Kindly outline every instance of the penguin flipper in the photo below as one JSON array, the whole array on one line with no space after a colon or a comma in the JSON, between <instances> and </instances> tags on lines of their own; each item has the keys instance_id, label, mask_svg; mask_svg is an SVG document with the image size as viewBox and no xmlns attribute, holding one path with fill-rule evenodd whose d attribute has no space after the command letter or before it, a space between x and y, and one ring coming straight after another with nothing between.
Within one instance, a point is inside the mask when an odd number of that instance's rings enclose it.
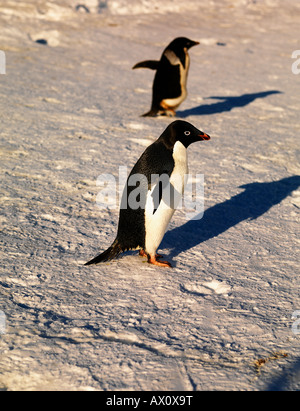
<instances>
[{"instance_id":1,"label":"penguin flipper","mask_svg":"<svg viewBox=\"0 0 300 411\"><path fill-rule=\"evenodd\" d=\"M146 60L148 61L143 61L138 63L134 65L132 69L141 68L147 68L153 70L157 70L159 65L159 61L153 60Z\"/></svg>"},{"instance_id":2,"label":"penguin flipper","mask_svg":"<svg viewBox=\"0 0 300 411\"><path fill-rule=\"evenodd\" d=\"M114 242L107 250L93 258L93 259L84 264L85 266L93 264L99 264L97 263L108 261L118 256L123 250L122 250L120 245L116 239Z\"/></svg>"}]
</instances>

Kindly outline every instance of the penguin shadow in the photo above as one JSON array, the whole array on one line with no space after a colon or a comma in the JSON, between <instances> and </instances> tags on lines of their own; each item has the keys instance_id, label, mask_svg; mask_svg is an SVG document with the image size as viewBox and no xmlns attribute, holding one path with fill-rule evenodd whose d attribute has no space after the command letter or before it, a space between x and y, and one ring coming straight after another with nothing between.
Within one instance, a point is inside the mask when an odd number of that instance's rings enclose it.
<instances>
[{"instance_id":1,"label":"penguin shadow","mask_svg":"<svg viewBox=\"0 0 300 411\"><path fill-rule=\"evenodd\" d=\"M287 368L272 381L271 382L267 387L266 391L290 391L290 385L292 381L290 377L294 374L294 376L299 375L300 369L300 359L299 359L294 362L294 364L289 368Z\"/></svg>"},{"instance_id":2,"label":"penguin shadow","mask_svg":"<svg viewBox=\"0 0 300 411\"><path fill-rule=\"evenodd\" d=\"M247 219L253 220L256 219L265 213L273 206L278 204L300 186L300 176L292 176L277 181L261 183L255 182L240 186L244 191L221 203L208 208L201 219L190 220L181 226L175 228L166 232L160 248L169 248L171 258L225 232L230 228Z\"/></svg>"},{"instance_id":3,"label":"penguin shadow","mask_svg":"<svg viewBox=\"0 0 300 411\"><path fill-rule=\"evenodd\" d=\"M240 96L231 96L233 97L225 96L211 96L206 99L224 100L219 102L211 104L200 105L196 107L182 111L178 110L175 115L180 118L184 118L189 116L198 115L210 115L230 111L234 108L239 107L243 107L249 104L255 100L259 98L264 98L270 95L275 94L280 94L283 92L276 90L271 90L267 91L261 92L256 93L244 94Z\"/></svg>"}]
</instances>

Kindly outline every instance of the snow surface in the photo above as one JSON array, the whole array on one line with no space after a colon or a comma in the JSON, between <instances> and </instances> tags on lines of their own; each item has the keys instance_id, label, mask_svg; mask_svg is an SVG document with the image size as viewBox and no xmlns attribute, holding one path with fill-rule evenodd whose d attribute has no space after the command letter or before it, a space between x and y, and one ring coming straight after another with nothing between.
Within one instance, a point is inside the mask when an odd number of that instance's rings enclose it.
<instances>
[{"instance_id":1,"label":"snow surface","mask_svg":"<svg viewBox=\"0 0 300 411\"><path fill-rule=\"evenodd\" d=\"M0 335L0 389L5 390L298 390L300 386L299 334L292 331L293 312L300 309L299 288L299 219L300 197L299 146L300 76L292 73L292 52L299 49L299 2L270 0L192 1L162 0L50 1L34 0L26 1L8 0L0 4L0 48L6 54L6 74L0 76L1 145L1 248L0 311L6 318L5 332ZM112 244L117 228L118 210L101 210L96 206L97 177L104 173L118 174L119 166L132 167L145 148L159 136L172 119L139 117L150 108L153 71L130 69L134 64L145 59L157 59L166 45L176 36L187 36L202 43L190 51L191 64L188 82L188 97L178 110L178 117L187 120L211 136L211 141L194 144L188 149L190 174L204 173L205 179L205 214L201 220L187 222L184 210L177 210L159 250L174 264L172 269L151 266L134 251L108 264L84 267L83 263Z\"/></svg>"}]
</instances>

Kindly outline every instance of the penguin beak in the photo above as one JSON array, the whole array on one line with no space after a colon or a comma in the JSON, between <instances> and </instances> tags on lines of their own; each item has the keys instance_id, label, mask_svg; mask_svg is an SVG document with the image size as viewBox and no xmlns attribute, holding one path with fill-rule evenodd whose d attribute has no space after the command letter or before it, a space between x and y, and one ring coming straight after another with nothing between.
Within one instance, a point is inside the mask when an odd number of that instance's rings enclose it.
<instances>
[{"instance_id":1,"label":"penguin beak","mask_svg":"<svg viewBox=\"0 0 300 411\"><path fill-rule=\"evenodd\" d=\"M196 41L191 41L190 45L189 46L190 49L192 47L200 44L200 42Z\"/></svg>"},{"instance_id":2,"label":"penguin beak","mask_svg":"<svg viewBox=\"0 0 300 411\"><path fill-rule=\"evenodd\" d=\"M198 136L200 141L205 140L210 140L210 136L204 133L202 134L201 134Z\"/></svg>"}]
</instances>

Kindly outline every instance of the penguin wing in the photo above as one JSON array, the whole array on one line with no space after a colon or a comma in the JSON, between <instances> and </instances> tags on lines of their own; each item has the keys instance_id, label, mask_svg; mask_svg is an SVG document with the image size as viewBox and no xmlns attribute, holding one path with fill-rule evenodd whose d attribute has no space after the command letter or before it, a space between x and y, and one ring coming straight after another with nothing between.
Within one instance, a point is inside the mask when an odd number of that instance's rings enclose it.
<instances>
[{"instance_id":1,"label":"penguin wing","mask_svg":"<svg viewBox=\"0 0 300 411\"><path fill-rule=\"evenodd\" d=\"M153 204L153 213L154 215L158 208L162 201L162 200L172 208L172 204L174 203L175 191L175 190L172 184L171 185L169 180L170 176L170 173L166 172L162 173L164 174L159 175L156 184L152 187L151 191L151 195Z\"/></svg>"},{"instance_id":2,"label":"penguin wing","mask_svg":"<svg viewBox=\"0 0 300 411\"><path fill-rule=\"evenodd\" d=\"M168 204L174 197L174 189L170 181L170 177L173 171L175 163L171 152L162 142L155 142L147 148L134 167L131 174L141 174L145 176L147 183L142 187L144 200L149 204L153 214L155 213L162 201L164 201Z\"/></svg>"},{"instance_id":3,"label":"penguin wing","mask_svg":"<svg viewBox=\"0 0 300 411\"><path fill-rule=\"evenodd\" d=\"M148 193L147 197L151 198L151 202L153 206L153 214L156 212L162 201L169 203L169 199L172 199L174 195L173 191L173 187L170 183L170 177L174 168L174 160L170 151L162 144L152 144L144 154L145 169L149 172L146 173L148 182Z\"/></svg>"},{"instance_id":4,"label":"penguin wing","mask_svg":"<svg viewBox=\"0 0 300 411\"><path fill-rule=\"evenodd\" d=\"M153 60L146 60L148 61L143 61L136 64L132 67L132 69L141 68L147 68L153 70L157 70L159 65L159 61Z\"/></svg>"}]
</instances>

